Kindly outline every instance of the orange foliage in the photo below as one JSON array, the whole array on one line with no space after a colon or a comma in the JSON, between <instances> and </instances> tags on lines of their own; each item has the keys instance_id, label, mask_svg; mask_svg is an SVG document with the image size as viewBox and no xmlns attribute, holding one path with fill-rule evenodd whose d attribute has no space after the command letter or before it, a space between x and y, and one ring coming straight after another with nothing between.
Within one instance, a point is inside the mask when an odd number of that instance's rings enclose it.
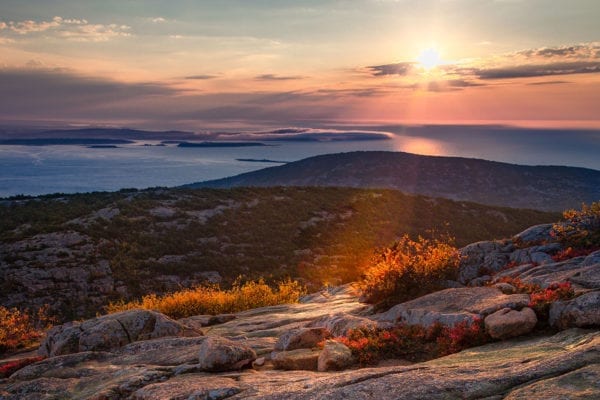
<instances>
[{"instance_id":1,"label":"orange foliage","mask_svg":"<svg viewBox=\"0 0 600 400\"><path fill-rule=\"evenodd\" d=\"M48 306L41 307L34 313L27 311L21 311L15 308L9 309L0 305L0 353L25 347L34 343L43 335L44 330L49 328L53 321L48 315Z\"/></svg>"},{"instance_id":2,"label":"orange foliage","mask_svg":"<svg viewBox=\"0 0 600 400\"><path fill-rule=\"evenodd\" d=\"M382 308L415 298L444 288L445 280L456 279L460 258L458 250L447 241L436 239L427 239L420 237L415 242L405 235L391 247L382 251L375 259L373 265L366 271L362 280L359 285L364 297L367 302L378 304Z\"/></svg>"},{"instance_id":3,"label":"orange foliage","mask_svg":"<svg viewBox=\"0 0 600 400\"><path fill-rule=\"evenodd\" d=\"M110 303L107 309L108 313L112 313L135 308L141 308L155 310L174 318L182 318L195 315L229 313L255 308L280 304L297 302L300 297L306 293L305 289L297 282L288 279L279 283L276 288L272 288L262 280L247 282L243 284L238 280L230 290L222 290L215 286L209 286L186 289L162 296L158 296L154 294L147 295L138 301Z\"/></svg>"}]
</instances>

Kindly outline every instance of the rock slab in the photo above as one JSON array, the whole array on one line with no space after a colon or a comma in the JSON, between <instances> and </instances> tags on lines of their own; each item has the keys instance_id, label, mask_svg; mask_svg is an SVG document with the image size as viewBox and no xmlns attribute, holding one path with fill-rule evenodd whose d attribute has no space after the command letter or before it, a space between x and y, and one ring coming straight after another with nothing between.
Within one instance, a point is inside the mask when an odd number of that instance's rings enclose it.
<instances>
[{"instance_id":1,"label":"rock slab","mask_svg":"<svg viewBox=\"0 0 600 400\"><path fill-rule=\"evenodd\" d=\"M190 331L182 325L159 312L139 309L134 309L87 320L82 323L74 322L57 326L49 330L38 351L41 356L47 357L87 351L108 351L115 350L127 344L137 341L163 337L183 335Z\"/></svg>"}]
</instances>

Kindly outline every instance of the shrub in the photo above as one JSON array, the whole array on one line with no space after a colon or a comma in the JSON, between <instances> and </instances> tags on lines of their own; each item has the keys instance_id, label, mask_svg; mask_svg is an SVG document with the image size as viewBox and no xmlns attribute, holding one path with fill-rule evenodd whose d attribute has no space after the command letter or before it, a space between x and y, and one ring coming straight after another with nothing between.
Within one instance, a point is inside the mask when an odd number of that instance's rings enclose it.
<instances>
[{"instance_id":1,"label":"shrub","mask_svg":"<svg viewBox=\"0 0 600 400\"><path fill-rule=\"evenodd\" d=\"M554 284L545 289L540 289L531 293L529 306L535 310L536 314L540 320L545 321L549 318L549 310L552 303L559 300L567 300L573 298L575 294L570 282L562 282L560 283Z\"/></svg>"},{"instance_id":2,"label":"shrub","mask_svg":"<svg viewBox=\"0 0 600 400\"><path fill-rule=\"evenodd\" d=\"M583 204L581 210L568 210L563 213L563 216L566 221L554 225L551 233L565 248L570 247L577 249L600 247L600 202L594 202L589 206Z\"/></svg>"},{"instance_id":3,"label":"shrub","mask_svg":"<svg viewBox=\"0 0 600 400\"><path fill-rule=\"evenodd\" d=\"M391 247L382 251L374 260L373 265L366 271L362 280L359 285L365 301L377 304L378 308L385 308L444 288L445 280L456 279L460 258L458 250L448 242L437 239L426 239L420 236L415 242L405 235Z\"/></svg>"},{"instance_id":4,"label":"shrub","mask_svg":"<svg viewBox=\"0 0 600 400\"><path fill-rule=\"evenodd\" d=\"M489 342L491 338L487 335L481 319L477 319L473 323L463 322L451 327L447 327L437 323L427 328L419 325L400 325L390 329L374 328L361 328L350 331L347 336L336 339L350 348L353 354L361 365L372 365L385 358L400 358L412 361L422 361L454 353L464 349Z\"/></svg>"},{"instance_id":5,"label":"shrub","mask_svg":"<svg viewBox=\"0 0 600 400\"><path fill-rule=\"evenodd\" d=\"M1 365L0 366L0 379L7 378L12 374L18 370L36 362L43 360L45 358L40 356L32 357L7 362Z\"/></svg>"},{"instance_id":6,"label":"shrub","mask_svg":"<svg viewBox=\"0 0 600 400\"><path fill-rule=\"evenodd\" d=\"M144 296L138 301L110 303L107 308L109 314L134 308L141 308L155 310L177 319L195 315L229 313L260 307L280 304L297 302L306 292L300 283L289 279L279 282L276 288L272 288L262 280L246 282L242 284L239 278L230 290L222 290L217 286L207 286L187 289L161 296L153 294Z\"/></svg>"},{"instance_id":7,"label":"shrub","mask_svg":"<svg viewBox=\"0 0 600 400\"><path fill-rule=\"evenodd\" d=\"M553 284L544 289L538 285L525 283L517 278L505 277L498 281L501 282L508 283L516 288L516 293L530 294L530 303L527 305L535 311L539 321L543 325L548 320L550 307L553 302L560 300L567 300L575 297L575 293L570 282L562 282Z\"/></svg>"},{"instance_id":8,"label":"shrub","mask_svg":"<svg viewBox=\"0 0 600 400\"><path fill-rule=\"evenodd\" d=\"M558 262L581 256L586 256L595 251L600 250L600 247L596 247L584 248L575 249L572 247L568 247L565 249L561 250L552 256L552 259L556 262Z\"/></svg>"},{"instance_id":9,"label":"shrub","mask_svg":"<svg viewBox=\"0 0 600 400\"><path fill-rule=\"evenodd\" d=\"M52 320L48 315L48 306L44 306L38 309L35 313L28 311L21 311L15 308L9 309L0 305L0 353L10 351L29 346L36 342L43 334L44 330L51 326Z\"/></svg>"}]
</instances>

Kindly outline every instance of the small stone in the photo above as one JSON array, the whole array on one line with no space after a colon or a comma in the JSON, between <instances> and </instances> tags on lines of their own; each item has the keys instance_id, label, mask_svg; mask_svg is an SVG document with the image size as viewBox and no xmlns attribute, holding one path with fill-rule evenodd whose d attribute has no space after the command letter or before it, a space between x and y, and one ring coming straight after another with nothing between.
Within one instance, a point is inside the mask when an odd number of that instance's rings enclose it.
<instances>
[{"instance_id":1,"label":"small stone","mask_svg":"<svg viewBox=\"0 0 600 400\"><path fill-rule=\"evenodd\" d=\"M352 365L354 361L353 359L351 350L345 344L335 341L328 340L326 343L318 359L318 371L322 372L342 370Z\"/></svg>"},{"instance_id":2,"label":"small stone","mask_svg":"<svg viewBox=\"0 0 600 400\"><path fill-rule=\"evenodd\" d=\"M253 362L253 366L260 367L264 366L265 362L265 357L259 357Z\"/></svg>"},{"instance_id":3,"label":"small stone","mask_svg":"<svg viewBox=\"0 0 600 400\"><path fill-rule=\"evenodd\" d=\"M504 294L513 294L516 292L516 288L512 285L508 283L502 282L493 285L493 287L494 287L498 289Z\"/></svg>"},{"instance_id":4,"label":"small stone","mask_svg":"<svg viewBox=\"0 0 600 400\"><path fill-rule=\"evenodd\" d=\"M484 321L486 330L491 337L495 339L504 339L519 336L531 332L537 323L537 318L535 312L530 308L526 307L519 311L513 310L509 308L502 309L486 317Z\"/></svg>"}]
</instances>

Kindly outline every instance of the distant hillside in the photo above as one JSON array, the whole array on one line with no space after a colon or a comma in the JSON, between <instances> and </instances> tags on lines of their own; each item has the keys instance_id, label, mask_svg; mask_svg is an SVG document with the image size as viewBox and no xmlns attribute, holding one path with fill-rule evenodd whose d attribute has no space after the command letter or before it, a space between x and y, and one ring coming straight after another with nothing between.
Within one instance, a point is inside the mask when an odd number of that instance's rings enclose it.
<instances>
[{"instance_id":1,"label":"distant hillside","mask_svg":"<svg viewBox=\"0 0 600 400\"><path fill-rule=\"evenodd\" d=\"M561 216L557 213L486 206L472 203L405 195L394 190L369 190L346 188L240 188L225 190L204 189L194 190L175 189L127 190L116 192L22 198L0 200L0 305L28 307L50 303L61 317L78 317L95 314L107 301L155 292L171 291L209 281L229 284L239 276L275 280L288 276L302 279L319 287L323 283L339 283L356 279L373 256L374 249L388 245L403 234L426 235L433 229L454 235L458 246L481 240L508 237L531 225L556 221Z\"/></svg>"},{"instance_id":2,"label":"distant hillside","mask_svg":"<svg viewBox=\"0 0 600 400\"><path fill-rule=\"evenodd\" d=\"M368 151L323 155L222 179L191 184L186 187L201 187L224 188L248 186L328 186L370 188L390 188L409 193L511 207L555 211L579 207L582 202L589 203L600 199L600 171L582 168L557 166L525 166L468 158L425 156L399 152Z\"/></svg>"}]
</instances>

